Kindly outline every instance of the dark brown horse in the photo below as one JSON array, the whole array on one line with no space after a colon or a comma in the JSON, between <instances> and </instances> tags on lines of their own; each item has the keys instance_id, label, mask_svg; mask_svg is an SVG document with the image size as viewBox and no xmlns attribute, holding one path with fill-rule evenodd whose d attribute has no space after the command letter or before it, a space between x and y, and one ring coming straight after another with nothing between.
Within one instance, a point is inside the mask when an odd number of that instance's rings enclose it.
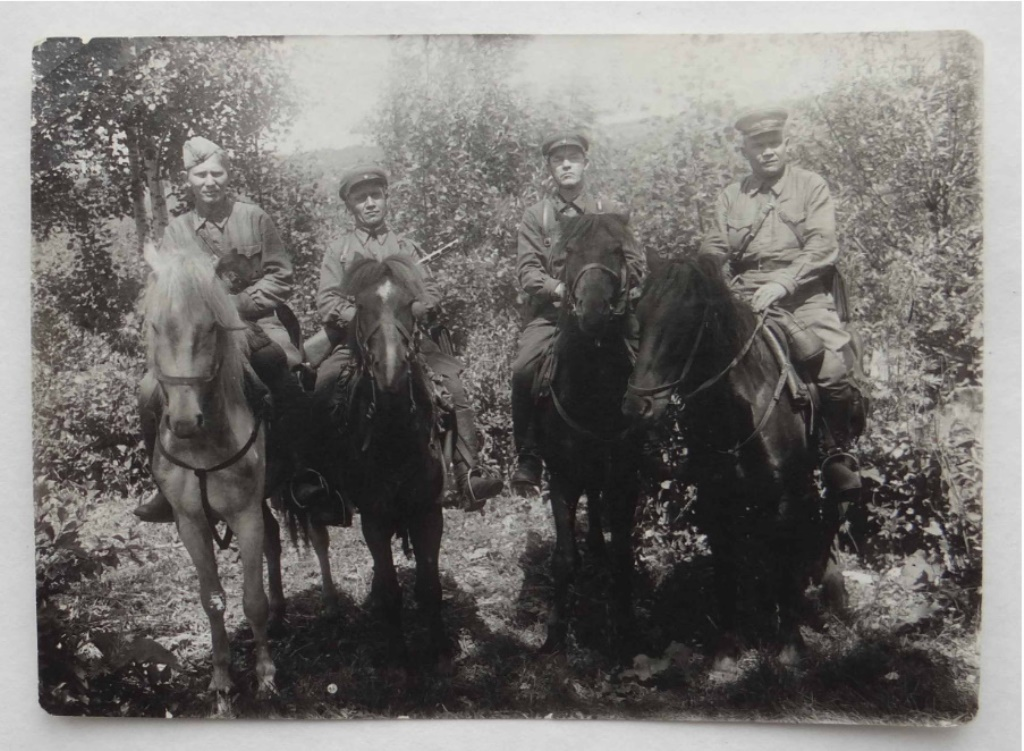
<instances>
[{"instance_id":1,"label":"dark brown horse","mask_svg":"<svg viewBox=\"0 0 1024 751\"><path fill-rule=\"evenodd\" d=\"M357 314L348 328L356 369L343 433L337 437L335 476L343 495L359 509L363 534L374 561L372 592L382 611L389 648L389 661L403 667L407 657L401 622L402 598L392 555L392 539L397 536L412 547L416 562L415 596L428 621L432 649L442 668L449 667L450 649L441 613L442 597L438 562L443 523L440 499L445 478L435 428L435 409L428 381L417 356L419 335L411 304L422 297L423 273L413 260L395 256L382 261L366 258L356 259L347 270L344 293L355 299Z\"/></svg>"},{"instance_id":2,"label":"dark brown horse","mask_svg":"<svg viewBox=\"0 0 1024 751\"><path fill-rule=\"evenodd\" d=\"M808 573L826 557L835 529L834 519L826 519L813 480L816 456L803 407L791 397L778 361L763 335L764 319L732 295L716 262L701 257L654 267L637 310L642 334L638 357L623 408L625 414L650 421L661 416L674 393L684 403L680 423L689 453L689 465L697 491L697 507L711 544L721 634L715 657L716 669L732 669L741 644L737 628L738 576L761 576L768 581L762 597L772 622L777 609L777 632L782 662L796 662L804 648L799 628Z\"/></svg>"},{"instance_id":3,"label":"dark brown horse","mask_svg":"<svg viewBox=\"0 0 1024 751\"><path fill-rule=\"evenodd\" d=\"M564 222L561 239L553 252L565 252L564 281L567 293L553 345L549 395L540 404L541 453L549 471L549 490L556 531L556 548L553 558L554 597L544 652L564 652L568 628L568 595L578 565L575 541L575 518L581 494L588 500L588 541L592 549L603 551L602 519L606 511L611 530L611 556L616 638L620 649L628 648L632 630L633 520L638 491L639 447L620 408L633 363L628 345L628 273L623 249L633 241L624 217L608 214L576 216Z\"/></svg>"}]
</instances>

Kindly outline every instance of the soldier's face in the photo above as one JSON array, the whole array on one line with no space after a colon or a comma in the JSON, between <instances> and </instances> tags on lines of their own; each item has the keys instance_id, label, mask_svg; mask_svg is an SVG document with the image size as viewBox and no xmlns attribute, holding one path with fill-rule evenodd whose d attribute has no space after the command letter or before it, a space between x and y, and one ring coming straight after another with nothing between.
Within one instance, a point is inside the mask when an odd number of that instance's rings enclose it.
<instances>
[{"instance_id":1,"label":"soldier's face","mask_svg":"<svg viewBox=\"0 0 1024 751\"><path fill-rule=\"evenodd\" d=\"M372 182L359 183L349 191L345 200L346 206L359 225L372 229L378 227L384 222L387 212L387 194L385 189L381 184Z\"/></svg>"},{"instance_id":2,"label":"soldier's face","mask_svg":"<svg viewBox=\"0 0 1024 751\"><path fill-rule=\"evenodd\" d=\"M741 151L749 163L755 175L762 178L773 178L782 174L787 161L788 138L784 137L782 131L773 131L752 136L744 139Z\"/></svg>"},{"instance_id":3,"label":"soldier's face","mask_svg":"<svg viewBox=\"0 0 1024 751\"><path fill-rule=\"evenodd\" d=\"M548 167L551 174L558 186L566 188L577 186L582 183L585 172L589 163L584 152L576 146L564 146L553 149L548 156Z\"/></svg>"},{"instance_id":4,"label":"soldier's face","mask_svg":"<svg viewBox=\"0 0 1024 751\"><path fill-rule=\"evenodd\" d=\"M215 205L226 199L229 177L228 170L220 155L214 155L205 161L191 168L188 172L188 180L196 205L211 206Z\"/></svg>"}]
</instances>

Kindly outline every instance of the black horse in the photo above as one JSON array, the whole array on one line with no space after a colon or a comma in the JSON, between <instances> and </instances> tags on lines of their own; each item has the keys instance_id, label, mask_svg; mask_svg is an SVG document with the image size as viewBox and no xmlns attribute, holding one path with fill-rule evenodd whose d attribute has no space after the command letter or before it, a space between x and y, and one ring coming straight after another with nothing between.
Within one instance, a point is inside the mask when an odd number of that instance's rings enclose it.
<instances>
[{"instance_id":1,"label":"black horse","mask_svg":"<svg viewBox=\"0 0 1024 751\"><path fill-rule=\"evenodd\" d=\"M588 503L588 543L595 552L604 553L602 518L606 515L611 528L611 556L616 637L620 648L627 648L632 631L633 520L638 491L639 449L620 408L632 367L632 354L627 343L628 273L623 249L634 242L623 216L609 214L574 216L563 223L561 239L553 252L565 254L564 281L567 290L548 367L547 398L540 403L541 453L549 471L549 490L556 531L556 548L552 562L554 597L544 652L564 652L568 628L568 594L578 563L575 542L575 518L580 496L585 493Z\"/></svg>"},{"instance_id":2,"label":"black horse","mask_svg":"<svg viewBox=\"0 0 1024 751\"><path fill-rule=\"evenodd\" d=\"M432 392L417 353L419 334L411 305L423 296L423 273L413 260L394 255L381 261L363 257L350 263L343 292L355 300L356 316L348 328L356 369L344 419L345 429L337 438L335 476L342 494L359 509L363 534L374 561L372 592L382 611L391 663L402 668L408 662L401 622L402 598L392 555L392 539L397 536L410 545L416 560L415 596L427 619L432 652L442 670L450 668L451 648L441 613L442 596L438 563L443 524L441 499L444 477Z\"/></svg>"},{"instance_id":3,"label":"black horse","mask_svg":"<svg viewBox=\"0 0 1024 751\"><path fill-rule=\"evenodd\" d=\"M685 403L679 422L688 448L690 474L697 488L697 508L711 545L721 633L715 656L715 669L733 669L742 644L737 627L738 575L766 578L766 587L760 590L770 624L777 629L780 660L792 665L805 649L799 630L807 577L825 561L839 521L820 501L813 480L816 455L804 405L791 394L776 350L765 337L763 317L732 295L715 260L700 257L653 267L637 310L642 334L637 361L622 410L628 415L650 421L661 416L674 393Z\"/></svg>"}]
</instances>

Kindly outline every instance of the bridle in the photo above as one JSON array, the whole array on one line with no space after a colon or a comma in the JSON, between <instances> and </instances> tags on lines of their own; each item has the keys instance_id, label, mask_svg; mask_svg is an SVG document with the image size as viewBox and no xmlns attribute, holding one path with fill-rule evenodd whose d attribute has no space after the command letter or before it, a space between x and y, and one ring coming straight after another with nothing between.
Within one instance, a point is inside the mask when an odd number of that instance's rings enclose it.
<instances>
[{"instance_id":1,"label":"bridle","mask_svg":"<svg viewBox=\"0 0 1024 751\"><path fill-rule=\"evenodd\" d=\"M384 327L383 321L378 319L365 335L361 331L358 316L352 321L355 328L356 345L359 351L359 362L360 378L364 377L369 381L371 389L370 403L367 408L367 417L371 422L377 411L377 395L379 387L373 369L375 358L369 345L372 340ZM411 333L399 320L395 319L387 324L397 330L405 347L405 360L410 366L410 375L408 382L410 401L410 412L416 412L416 405L413 379L411 375L411 366L419 350L420 329L416 326ZM361 451L367 451L371 441L372 431L367 429Z\"/></svg>"},{"instance_id":2,"label":"bridle","mask_svg":"<svg viewBox=\"0 0 1024 751\"><path fill-rule=\"evenodd\" d=\"M198 479L201 503L213 538L221 550L227 549L233 537L233 530L228 526L222 538L216 527L217 522L208 499L208 475L234 465L248 453L256 442L262 425L263 413L258 411L254 416L253 428L248 438L241 448L229 458L213 466L204 468L196 467L174 456L166 447L161 438L161 431L157 429L156 444L161 455L172 464L192 472ZM209 374L185 376L172 376L164 374L154 359L153 367L154 373L166 400L166 386L191 386L208 384L215 380L221 371L224 356L216 357L213 369ZM244 331L245 327L230 327L217 324L216 328L220 331Z\"/></svg>"},{"instance_id":3,"label":"bridle","mask_svg":"<svg viewBox=\"0 0 1024 751\"><path fill-rule=\"evenodd\" d=\"M612 306L612 317L624 316L627 312L625 306L620 304L622 299L627 293L626 289L628 272L624 262L619 272L604 264L593 262L585 264L576 274L570 286L568 295L571 315L579 317L578 303L575 292L583 276L590 271L599 271L610 276L618 283L617 290ZM557 391L554 387L555 372L557 368L557 356L553 355L556 359L550 376L552 384L550 391L551 398L558 414L569 427L586 438L607 446L616 444L632 432L634 426L629 426L620 432L610 435L601 435L589 429L570 416L558 397Z\"/></svg>"},{"instance_id":4,"label":"bridle","mask_svg":"<svg viewBox=\"0 0 1024 751\"><path fill-rule=\"evenodd\" d=\"M693 345L686 359L681 375L675 380L653 387L645 388L636 386L631 379L627 384L627 391L643 398L645 402L650 403L653 397L673 391L685 381L695 361L708 321L708 307L705 307L699 329ZM687 393L679 395L680 400L685 403L717 383L742 361L752 348L754 342L763 331L769 310L767 308L759 314L757 324L742 348L723 369ZM720 452L735 455L762 431L779 400L786 381L786 371L782 367L780 378L776 385L772 399L751 435L729 450L720 450Z\"/></svg>"},{"instance_id":5,"label":"bridle","mask_svg":"<svg viewBox=\"0 0 1024 751\"><path fill-rule=\"evenodd\" d=\"M568 290L568 300L571 313L578 318L579 314L578 299L576 295L576 291L584 275L591 271L597 270L612 277L618 283L615 297L612 306L612 316L625 315L625 308L621 304L621 300L627 293L627 269L624 263L618 272L605 264L593 262L585 264L576 274Z\"/></svg>"}]
</instances>

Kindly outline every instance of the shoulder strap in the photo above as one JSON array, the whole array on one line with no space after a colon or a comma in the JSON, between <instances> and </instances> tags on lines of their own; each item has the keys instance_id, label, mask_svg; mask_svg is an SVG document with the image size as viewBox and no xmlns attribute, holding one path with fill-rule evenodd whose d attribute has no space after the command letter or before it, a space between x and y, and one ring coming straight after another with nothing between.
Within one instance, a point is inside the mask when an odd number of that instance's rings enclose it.
<instances>
[{"instance_id":1,"label":"shoulder strap","mask_svg":"<svg viewBox=\"0 0 1024 751\"><path fill-rule=\"evenodd\" d=\"M544 246L549 249L552 244L552 237L555 233L557 223L555 219L553 206L551 200L546 197L542 199L541 230Z\"/></svg>"}]
</instances>

